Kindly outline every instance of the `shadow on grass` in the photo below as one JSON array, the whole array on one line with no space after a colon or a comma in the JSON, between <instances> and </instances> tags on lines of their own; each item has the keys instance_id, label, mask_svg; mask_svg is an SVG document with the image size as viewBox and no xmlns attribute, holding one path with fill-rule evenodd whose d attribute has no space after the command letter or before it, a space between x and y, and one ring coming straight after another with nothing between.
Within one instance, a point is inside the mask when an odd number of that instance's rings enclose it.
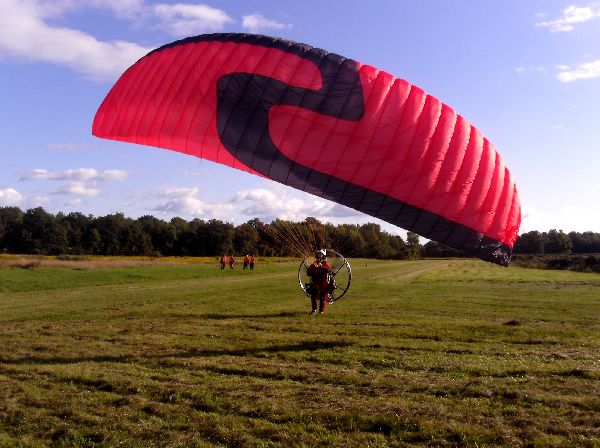
<instances>
[{"instance_id":1,"label":"shadow on grass","mask_svg":"<svg viewBox=\"0 0 600 448\"><path fill-rule=\"evenodd\" d=\"M130 363L140 360L181 359L204 357L236 356L240 357L253 356L263 353L281 353L290 352L313 351L347 347L351 346L354 343L343 341L338 342L316 341L306 341L297 344L277 345L243 349L196 350L173 352L162 354L128 355L104 355L81 357L39 357L29 356L18 358L14 358L0 357L0 364L39 364L43 365L62 364L73 364L89 362Z\"/></svg>"},{"instance_id":2,"label":"shadow on grass","mask_svg":"<svg viewBox=\"0 0 600 448\"><path fill-rule=\"evenodd\" d=\"M300 312L286 311L288 312L281 312L265 314L245 314L215 313L203 314L197 317L204 319L211 320L243 319L250 319L254 318L265 319L271 318L290 317L298 317L303 316L308 313Z\"/></svg>"}]
</instances>

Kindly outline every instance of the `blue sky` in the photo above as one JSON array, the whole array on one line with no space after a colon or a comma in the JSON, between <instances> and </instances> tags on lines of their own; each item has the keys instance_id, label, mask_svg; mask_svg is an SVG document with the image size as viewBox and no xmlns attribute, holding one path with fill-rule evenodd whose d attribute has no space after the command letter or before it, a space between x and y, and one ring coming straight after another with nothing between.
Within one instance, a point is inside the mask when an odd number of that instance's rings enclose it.
<instances>
[{"instance_id":1,"label":"blue sky","mask_svg":"<svg viewBox=\"0 0 600 448\"><path fill-rule=\"evenodd\" d=\"M149 50L183 37L214 32L249 32L279 36L335 52L389 72L416 85L445 102L478 127L497 148L517 181L523 209L521 233L529 230L600 231L600 3L545 0L507 0L497 2L475 0L369 1L225 1L181 2L137 0L0 0L0 206L15 205L24 209L41 206L52 213L78 211L97 216L120 211L133 218L149 213L161 218L217 218L238 224L254 217L300 219L313 215L325 221L359 223L379 221L320 199L230 168L169 151L97 139L90 134L95 110L121 73ZM389 231L402 234L400 230L380 222Z\"/></svg>"}]
</instances>

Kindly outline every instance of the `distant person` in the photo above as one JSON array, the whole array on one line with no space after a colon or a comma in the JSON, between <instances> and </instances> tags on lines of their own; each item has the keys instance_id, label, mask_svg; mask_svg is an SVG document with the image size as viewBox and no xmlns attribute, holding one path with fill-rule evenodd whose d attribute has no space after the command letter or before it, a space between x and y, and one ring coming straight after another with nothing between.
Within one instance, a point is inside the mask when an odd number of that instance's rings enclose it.
<instances>
[{"instance_id":1,"label":"distant person","mask_svg":"<svg viewBox=\"0 0 600 448\"><path fill-rule=\"evenodd\" d=\"M223 255L220 259L220 264L221 270L224 270L226 265L227 258L226 255Z\"/></svg>"},{"instance_id":2,"label":"distant person","mask_svg":"<svg viewBox=\"0 0 600 448\"><path fill-rule=\"evenodd\" d=\"M229 259L229 265L230 269L234 269L235 263L235 259L233 255L231 255Z\"/></svg>"},{"instance_id":3,"label":"distant person","mask_svg":"<svg viewBox=\"0 0 600 448\"><path fill-rule=\"evenodd\" d=\"M247 255L245 255L243 262L243 270L246 270L248 267L250 261L250 257L247 253Z\"/></svg>"},{"instance_id":4,"label":"distant person","mask_svg":"<svg viewBox=\"0 0 600 448\"><path fill-rule=\"evenodd\" d=\"M310 288L312 309L310 314L317 314L317 303L319 303L319 310L320 314L324 313L329 299L330 285L331 266L328 262L326 256L326 251L323 249L315 252L315 261L307 269L307 273L311 278Z\"/></svg>"},{"instance_id":5,"label":"distant person","mask_svg":"<svg viewBox=\"0 0 600 448\"><path fill-rule=\"evenodd\" d=\"M250 270L254 270L255 262L256 260L254 255L253 254L250 258L249 267L250 265Z\"/></svg>"}]
</instances>

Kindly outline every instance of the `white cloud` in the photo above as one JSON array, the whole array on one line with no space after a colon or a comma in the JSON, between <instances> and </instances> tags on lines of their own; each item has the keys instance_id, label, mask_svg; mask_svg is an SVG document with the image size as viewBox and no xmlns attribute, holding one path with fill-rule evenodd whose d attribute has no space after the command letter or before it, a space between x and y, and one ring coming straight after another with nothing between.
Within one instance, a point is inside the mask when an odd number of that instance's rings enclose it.
<instances>
[{"instance_id":1,"label":"white cloud","mask_svg":"<svg viewBox=\"0 0 600 448\"><path fill-rule=\"evenodd\" d=\"M546 71L544 67L531 65L529 66L521 66L516 68L516 72L519 73L533 72L536 73L542 73Z\"/></svg>"},{"instance_id":2,"label":"white cloud","mask_svg":"<svg viewBox=\"0 0 600 448\"><path fill-rule=\"evenodd\" d=\"M582 79L587 79L600 77L600 59L582 64L574 68L567 65L561 65L557 67L559 72L556 76L559 81L564 82L571 82Z\"/></svg>"},{"instance_id":3,"label":"white cloud","mask_svg":"<svg viewBox=\"0 0 600 448\"><path fill-rule=\"evenodd\" d=\"M19 206L23 199L23 195L16 190L12 188L5 188L0 190L0 206Z\"/></svg>"},{"instance_id":4,"label":"white cloud","mask_svg":"<svg viewBox=\"0 0 600 448\"><path fill-rule=\"evenodd\" d=\"M65 26L60 26L53 24L68 13L92 8L109 10L118 18L134 22L136 27L142 26L167 32L179 38L210 32L220 32L236 21L223 10L203 4L185 3L172 3L148 4L141 0L88 0L84 2L76 0L0 0L0 57L8 56L34 62L44 62L66 66L94 80L114 80L126 69L152 49L125 40L103 41L83 31ZM262 30L281 30L292 26L266 18L262 14L256 13L243 17L242 28L253 33Z\"/></svg>"},{"instance_id":5,"label":"white cloud","mask_svg":"<svg viewBox=\"0 0 600 448\"><path fill-rule=\"evenodd\" d=\"M99 8L106 8L111 10L119 17L132 19L143 13L145 8L143 0L91 0L90 4Z\"/></svg>"},{"instance_id":6,"label":"white cloud","mask_svg":"<svg viewBox=\"0 0 600 448\"><path fill-rule=\"evenodd\" d=\"M83 200L79 198L76 198L65 202L64 205L67 206L76 206L81 205L85 202Z\"/></svg>"},{"instance_id":7,"label":"white cloud","mask_svg":"<svg viewBox=\"0 0 600 448\"><path fill-rule=\"evenodd\" d=\"M70 169L62 171L51 171L44 169L35 169L21 175L20 180L42 180L65 181L123 181L130 175L126 171L113 169L111 170L106 170L101 172L93 168L80 168L76 169Z\"/></svg>"},{"instance_id":8,"label":"white cloud","mask_svg":"<svg viewBox=\"0 0 600 448\"><path fill-rule=\"evenodd\" d=\"M175 4L159 4L154 7L154 12L161 22L164 28L168 30L171 34L178 37L182 37L209 32L222 31L227 25L235 21L222 10L201 4L189 4L177 3Z\"/></svg>"},{"instance_id":9,"label":"white cloud","mask_svg":"<svg viewBox=\"0 0 600 448\"><path fill-rule=\"evenodd\" d=\"M232 200L238 207L241 214L250 217L257 217L278 218L290 220L301 220L308 216L318 217L331 216L336 213L336 203L317 198L309 197L302 199L296 198L279 191L277 194L270 190L264 189L255 189L238 192Z\"/></svg>"},{"instance_id":10,"label":"white cloud","mask_svg":"<svg viewBox=\"0 0 600 448\"><path fill-rule=\"evenodd\" d=\"M91 144L86 144L64 143L53 143L51 144L47 144L46 147L47 149L52 150L76 151L90 149L95 146Z\"/></svg>"},{"instance_id":11,"label":"white cloud","mask_svg":"<svg viewBox=\"0 0 600 448\"><path fill-rule=\"evenodd\" d=\"M84 182L78 181L71 181L73 182L68 182L62 185L59 189L54 191L53 194L66 195L89 196L98 196L102 191L94 186L87 186Z\"/></svg>"},{"instance_id":12,"label":"white cloud","mask_svg":"<svg viewBox=\"0 0 600 448\"><path fill-rule=\"evenodd\" d=\"M101 80L113 80L139 58L151 50L131 42L119 41L103 42L81 31L65 27L53 26L47 22L54 16L62 12L72 3L63 1L50 6L45 2L34 0L0 0L0 53L33 61L53 63L67 66L91 78ZM127 2L131 6L134 2Z\"/></svg>"},{"instance_id":13,"label":"white cloud","mask_svg":"<svg viewBox=\"0 0 600 448\"><path fill-rule=\"evenodd\" d=\"M123 181L127 179L130 173L122 170L112 169L110 170L106 170L101 173L99 173L97 179L103 181Z\"/></svg>"},{"instance_id":14,"label":"white cloud","mask_svg":"<svg viewBox=\"0 0 600 448\"><path fill-rule=\"evenodd\" d=\"M581 7L573 5L565 7L562 12L562 16L555 20L538 22L535 26L547 28L552 32L566 32L573 31L576 23L577 24L590 21L600 17L600 4L596 3Z\"/></svg>"},{"instance_id":15,"label":"white cloud","mask_svg":"<svg viewBox=\"0 0 600 448\"><path fill-rule=\"evenodd\" d=\"M79 0L54 0L50 1L30 0L15 0L21 2L30 2L35 1L40 9L43 11L46 16L61 16L68 12L77 11L87 8L93 8L109 10L113 12L117 17L130 19L135 18L144 12L146 8L144 4L144 0L87 0L83 1Z\"/></svg>"},{"instance_id":16,"label":"white cloud","mask_svg":"<svg viewBox=\"0 0 600 448\"><path fill-rule=\"evenodd\" d=\"M169 198L179 198L194 197L198 196L199 192L198 188L174 187L169 187L163 192L158 194L159 196Z\"/></svg>"},{"instance_id":17,"label":"white cloud","mask_svg":"<svg viewBox=\"0 0 600 448\"><path fill-rule=\"evenodd\" d=\"M126 180L129 175L126 171L113 169L109 170L99 171L93 168L79 168L60 171L52 171L44 169L36 169L22 174L19 180L26 181L55 181L62 182L58 189L54 190L51 194L60 195L93 196L99 196L101 191L98 187L98 182L107 182L122 181Z\"/></svg>"},{"instance_id":18,"label":"white cloud","mask_svg":"<svg viewBox=\"0 0 600 448\"><path fill-rule=\"evenodd\" d=\"M208 219L215 218L233 221L243 221L256 217L266 221L270 221L277 218L298 221L302 220L309 216L321 218L352 217L363 216L360 213L333 202L310 196L300 199L283 190L274 191L267 189L254 189L241 191L228 201L221 203L210 203L203 201L197 188L170 188L157 195L162 203L152 208L153 211L159 211L171 215L181 215L197 217Z\"/></svg>"},{"instance_id":19,"label":"white cloud","mask_svg":"<svg viewBox=\"0 0 600 448\"><path fill-rule=\"evenodd\" d=\"M204 218L211 218L228 219L234 207L232 204L206 203L200 199L198 188L167 188L164 192L157 194L161 198L166 198L166 201L151 210L162 212L171 215L183 215Z\"/></svg>"},{"instance_id":20,"label":"white cloud","mask_svg":"<svg viewBox=\"0 0 600 448\"><path fill-rule=\"evenodd\" d=\"M41 207L45 206L50 203L50 199L48 197L44 196L37 196L32 199L28 201L30 207L36 208L37 207Z\"/></svg>"},{"instance_id":21,"label":"white cloud","mask_svg":"<svg viewBox=\"0 0 600 448\"><path fill-rule=\"evenodd\" d=\"M272 20L268 19L259 13L255 13L250 15L244 16L242 22L242 26L245 30L250 32L255 33L266 30L280 30L284 29L291 28L291 25L282 23Z\"/></svg>"},{"instance_id":22,"label":"white cloud","mask_svg":"<svg viewBox=\"0 0 600 448\"><path fill-rule=\"evenodd\" d=\"M183 176L190 177L195 177L202 176L203 174L201 171L197 170L185 170L182 172Z\"/></svg>"}]
</instances>

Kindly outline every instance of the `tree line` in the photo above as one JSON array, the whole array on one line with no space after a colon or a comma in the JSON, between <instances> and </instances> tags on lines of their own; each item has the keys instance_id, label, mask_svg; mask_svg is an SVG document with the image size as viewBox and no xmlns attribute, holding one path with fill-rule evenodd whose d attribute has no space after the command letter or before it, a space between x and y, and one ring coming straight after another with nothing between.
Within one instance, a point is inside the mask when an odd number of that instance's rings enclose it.
<instances>
[{"instance_id":1,"label":"tree line","mask_svg":"<svg viewBox=\"0 0 600 448\"><path fill-rule=\"evenodd\" d=\"M296 256L299 245L323 246L345 251L345 256L388 259L395 258L416 258L422 253L417 234L410 234L405 242L401 237L384 232L378 224L350 225L335 225L323 223L312 217L300 222L277 220L266 224L255 218L238 226L215 219L208 220L194 219L189 221L176 217L167 221L148 215L135 219L129 218L120 213L97 217L76 212L52 214L40 207L23 211L17 207L0 207L0 252L39 255L100 255L149 256L217 256L225 254L253 254L259 256Z\"/></svg>"},{"instance_id":2,"label":"tree line","mask_svg":"<svg viewBox=\"0 0 600 448\"><path fill-rule=\"evenodd\" d=\"M590 231L582 232L573 232L565 233L561 230L553 229L547 232L531 231L520 235L515 246L514 253L519 254L583 254L600 253L600 233Z\"/></svg>"},{"instance_id":3,"label":"tree line","mask_svg":"<svg viewBox=\"0 0 600 448\"><path fill-rule=\"evenodd\" d=\"M189 222L177 216L167 221L148 215L133 219L118 213L97 217L76 212L52 214L40 207L23 211L17 207L0 207L0 252L39 255L100 255L149 256L217 256L225 254L254 254L258 256L295 256L299 245L319 246L333 248L350 257L389 259L414 259L422 257L440 257L463 256L441 244L431 241L421 245L417 234L408 232L406 240L399 236L386 233L378 224L368 223L363 225L322 223L310 217L300 222L277 220L265 224L256 218L237 226L215 219L208 220L194 219ZM592 232L573 232L566 234L562 231L552 230L548 232L531 231L520 236L515 247L515 253L526 254L600 253L600 234Z\"/></svg>"}]
</instances>

